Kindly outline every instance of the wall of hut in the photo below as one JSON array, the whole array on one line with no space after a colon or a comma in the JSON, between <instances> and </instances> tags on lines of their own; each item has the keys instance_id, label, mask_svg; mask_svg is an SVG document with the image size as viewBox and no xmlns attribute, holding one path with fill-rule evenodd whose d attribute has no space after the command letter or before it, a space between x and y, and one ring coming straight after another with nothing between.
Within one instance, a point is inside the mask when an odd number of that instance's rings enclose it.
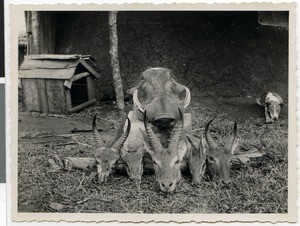
<instances>
[{"instance_id":1,"label":"wall of hut","mask_svg":"<svg viewBox=\"0 0 300 226\"><path fill-rule=\"evenodd\" d=\"M189 87L193 96L200 95L231 97L238 96L256 95L265 90L274 90L286 97L288 92L288 30L258 25L257 12L225 12L221 13L209 12L192 12L188 13L176 12L119 12L118 18L119 51L121 72L125 91L135 83L142 71L149 67L167 67L172 69L178 80ZM114 92L111 72L109 51L108 12L59 12L56 34L55 53L66 54L72 53L90 54L97 60L98 70L103 77L99 80L96 86L96 96L99 100L114 98Z\"/></svg>"}]
</instances>

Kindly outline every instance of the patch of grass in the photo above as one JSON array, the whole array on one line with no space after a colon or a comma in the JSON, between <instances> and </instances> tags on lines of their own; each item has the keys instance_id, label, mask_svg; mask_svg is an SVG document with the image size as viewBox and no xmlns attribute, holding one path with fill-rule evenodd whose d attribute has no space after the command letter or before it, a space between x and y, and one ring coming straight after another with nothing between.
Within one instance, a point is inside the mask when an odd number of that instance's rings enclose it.
<instances>
[{"instance_id":1,"label":"patch of grass","mask_svg":"<svg viewBox=\"0 0 300 226\"><path fill-rule=\"evenodd\" d=\"M221 189L215 186L213 182L205 181L197 186L192 185L190 176L183 176L174 194L165 194L159 191L154 175L143 175L140 192L125 173L113 174L106 184L99 185L95 173L81 170L49 172L48 158L56 153L62 156L92 157L94 153L92 148L73 145L52 147L56 142L41 144L35 144L19 141L18 162L18 206L20 212L96 212L133 213L286 213L288 192L287 182L288 168L287 141L288 121L282 118L275 124L269 125L262 123L262 119L255 119L251 118L244 121L238 119L238 134L241 138L241 147L255 146L266 149L267 155L255 166L246 165L238 170L230 170L233 181L231 188L227 189ZM216 117L211 126L211 133L218 143L223 144L233 127L233 119L227 115L216 113L207 108L198 106L190 110L193 117L193 126L192 130L194 135L201 135L206 122L210 119ZM84 134L79 138L79 142L95 145L91 134ZM120 122L116 113L108 114L106 119L115 121L117 126ZM101 133L106 141L112 140L112 135ZM94 114L94 110L90 110L89 114ZM54 204L59 204L57 209Z\"/></svg>"}]
</instances>

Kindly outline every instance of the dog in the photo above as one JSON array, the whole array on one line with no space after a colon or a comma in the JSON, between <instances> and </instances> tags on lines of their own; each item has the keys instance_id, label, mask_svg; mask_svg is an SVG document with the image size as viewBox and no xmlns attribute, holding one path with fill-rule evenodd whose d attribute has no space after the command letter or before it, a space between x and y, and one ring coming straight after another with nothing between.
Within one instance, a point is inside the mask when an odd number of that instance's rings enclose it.
<instances>
[{"instance_id":1,"label":"dog","mask_svg":"<svg viewBox=\"0 0 300 226\"><path fill-rule=\"evenodd\" d=\"M265 92L258 98L256 98L256 102L261 106L262 106L266 109L265 110L266 123L273 123L278 119L280 111L284 106L282 98L277 93L267 91L269 92Z\"/></svg>"}]
</instances>

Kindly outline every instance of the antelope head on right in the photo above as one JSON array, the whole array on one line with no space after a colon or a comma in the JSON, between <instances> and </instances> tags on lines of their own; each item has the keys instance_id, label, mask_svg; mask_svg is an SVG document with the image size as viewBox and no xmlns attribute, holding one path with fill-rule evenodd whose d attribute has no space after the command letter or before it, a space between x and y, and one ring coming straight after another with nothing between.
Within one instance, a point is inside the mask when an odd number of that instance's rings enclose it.
<instances>
[{"instance_id":1,"label":"antelope head on right","mask_svg":"<svg viewBox=\"0 0 300 226\"><path fill-rule=\"evenodd\" d=\"M123 125L121 125L119 130L120 130L117 134L115 138L109 145L105 145L99 133L96 124L97 113L93 119L93 131L94 137L96 144L96 152L95 156L98 164L97 163L97 168L99 184L107 181L109 175L113 172L116 161L120 158L120 150L122 147L127 138L131 128L131 124L129 119L127 118L128 123L127 126L126 131L123 131ZM117 138L119 133L122 129L122 135L118 138ZM124 127L126 121L124 121Z\"/></svg>"},{"instance_id":2,"label":"antelope head on right","mask_svg":"<svg viewBox=\"0 0 300 226\"><path fill-rule=\"evenodd\" d=\"M223 147L221 147L215 142L211 136L209 131L209 127L213 119L206 124L205 129L205 137L209 148L208 149L206 159L206 163L207 171L213 180L216 180L217 184L218 184L222 187L227 187L231 184L230 171L231 161L236 150L238 146L237 129L237 122L234 123L234 128L232 133Z\"/></svg>"}]
</instances>

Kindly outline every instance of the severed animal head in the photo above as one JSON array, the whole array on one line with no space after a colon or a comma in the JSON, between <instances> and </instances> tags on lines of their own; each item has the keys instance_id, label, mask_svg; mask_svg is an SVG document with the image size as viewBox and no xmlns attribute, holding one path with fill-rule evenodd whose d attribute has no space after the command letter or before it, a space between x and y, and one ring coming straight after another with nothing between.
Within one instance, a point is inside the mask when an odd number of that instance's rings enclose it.
<instances>
[{"instance_id":1,"label":"severed animal head","mask_svg":"<svg viewBox=\"0 0 300 226\"><path fill-rule=\"evenodd\" d=\"M206 159L206 163L207 171L213 180L216 180L218 184L222 187L228 187L231 183L230 172L230 166L233 155L238 146L238 140L236 136L237 134L237 125L235 121L234 128L232 133L223 147L218 146L211 136L209 131L209 127L213 119L206 124L205 131L205 137L209 148L207 153Z\"/></svg>"},{"instance_id":2,"label":"severed animal head","mask_svg":"<svg viewBox=\"0 0 300 226\"><path fill-rule=\"evenodd\" d=\"M94 137L96 144L96 151L95 155L98 165L97 163L97 168L99 184L107 181L108 177L113 171L116 161L119 159L120 155L120 150L122 147L127 138L130 131L131 125L130 121L127 117L127 123L128 121L127 127L125 132L123 132L123 126L122 124L118 130L122 132L121 136L117 139L119 132L118 133L115 138L109 145L105 145L102 139L101 138L97 128L96 123L97 114L96 114L93 119L93 131ZM126 121L123 122L124 126Z\"/></svg>"},{"instance_id":3,"label":"severed animal head","mask_svg":"<svg viewBox=\"0 0 300 226\"><path fill-rule=\"evenodd\" d=\"M179 114L177 110L179 107L182 112L189 105L190 101L190 93L189 89L185 86L175 81L174 77L171 70L166 68L150 68L143 72L141 79L138 85L134 87L127 91L127 93L133 95L133 102L135 107L141 112L147 111L147 115L149 122L153 124L159 128L172 128L176 122L179 118Z\"/></svg>"},{"instance_id":4,"label":"severed animal head","mask_svg":"<svg viewBox=\"0 0 300 226\"><path fill-rule=\"evenodd\" d=\"M183 131L183 116L180 108L178 108L180 117L173 129L171 134L171 138L168 147L166 148L163 147L159 139L153 131L151 126L148 122L147 115L147 111L144 112L144 123L147 135L144 139L149 142L149 147L151 148L145 150L150 154L152 159L156 177L156 180L158 183L161 191L168 193L172 192L175 190L177 183L181 178L181 172L180 168L183 156L179 155L178 149L179 143L181 139Z\"/></svg>"},{"instance_id":5,"label":"severed animal head","mask_svg":"<svg viewBox=\"0 0 300 226\"><path fill-rule=\"evenodd\" d=\"M140 184L142 175L143 173L143 161L142 163L145 146L142 132L140 131L140 127L138 128L132 128L123 148L121 150L121 157L124 161L125 163L125 167L128 175L135 183Z\"/></svg>"}]
</instances>

